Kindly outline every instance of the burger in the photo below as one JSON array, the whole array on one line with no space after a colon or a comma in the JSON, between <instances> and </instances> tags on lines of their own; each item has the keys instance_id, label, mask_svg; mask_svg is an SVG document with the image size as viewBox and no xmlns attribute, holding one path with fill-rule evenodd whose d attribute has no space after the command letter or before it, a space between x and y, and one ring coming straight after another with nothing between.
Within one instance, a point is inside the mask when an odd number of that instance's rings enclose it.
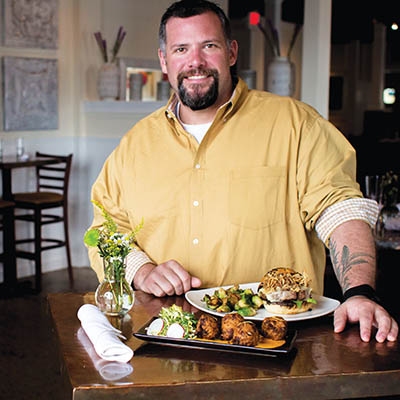
<instances>
[{"instance_id":1,"label":"burger","mask_svg":"<svg viewBox=\"0 0 400 400\"><path fill-rule=\"evenodd\" d=\"M267 272L264 276L258 287L258 295L263 301L265 309L270 312L276 314L297 314L311 310L316 301L312 297L312 289L310 285L310 281L306 275L296 271L291 268L282 267L278 267Z\"/></svg>"}]
</instances>

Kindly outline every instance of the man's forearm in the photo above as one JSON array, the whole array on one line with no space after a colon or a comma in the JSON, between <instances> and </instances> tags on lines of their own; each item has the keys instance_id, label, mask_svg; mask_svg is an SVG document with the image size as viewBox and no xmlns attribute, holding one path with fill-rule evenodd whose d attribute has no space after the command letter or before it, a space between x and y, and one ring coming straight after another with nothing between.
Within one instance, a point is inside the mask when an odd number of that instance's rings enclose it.
<instances>
[{"instance_id":1,"label":"man's forearm","mask_svg":"<svg viewBox=\"0 0 400 400\"><path fill-rule=\"evenodd\" d=\"M332 234L330 240L330 253L332 265L343 292L354 286L365 284L375 287L376 269L376 255L374 239L369 225L363 221L353 220L344 223L336 228Z\"/></svg>"}]
</instances>

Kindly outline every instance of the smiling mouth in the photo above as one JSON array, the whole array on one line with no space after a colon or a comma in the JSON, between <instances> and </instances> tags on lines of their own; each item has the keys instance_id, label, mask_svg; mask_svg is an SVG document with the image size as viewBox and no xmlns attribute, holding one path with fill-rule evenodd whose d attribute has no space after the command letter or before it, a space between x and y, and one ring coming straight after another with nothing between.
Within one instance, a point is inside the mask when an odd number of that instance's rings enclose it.
<instances>
[{"instance_id":1,"label":"smiling mouth","mask_svg":"<svg viewBox=\"0 0 400 400\"><path fill-rule=\"evenodd\" d=\"M214 74L212 70L197 69L193 69L193 70L186 71L186 73L182 73L182 79L184 79L188 82L194 83L206 80L207 79L211 78L215 75Z\"/></svg>"},{"instance_id":2,"label":"smiling mouth","mask_svg":"<svg viewBox=\"0 0 400 400\"><path fill-rule=\"evenodd\" d=\"M212 76L207 74L203 74L201 75L196 75L186 76L184 79L184 81L186 81L188 85L193 84L193 85L200 84L200 85L209 82L209 78L210 80L212 78Z\"/></svg>"},{"instance_id":3,"label":"smiling mouth","mask_svg":"<svg viewBox=\"0 0 400 400\"><path fill-rule=\"evenodd\" d=\"M200 80L205 79L209 77L209 75L194 75L186 77L186 79L191 80Z\"/></svg>"},{"instance_id":4,"label":"smiling mouth","mask_svg":"<svg viewBox=\"0 0 400 400\"><path fill-rule=\"evenodd\" d=\"M178 74L178 86L185 86L187 90L201 90L205 88L209 87L214 84L217 79L218 75L217 75L216 71L212 70L202 69L192 69Z\"/></svg>"}]
</instances>

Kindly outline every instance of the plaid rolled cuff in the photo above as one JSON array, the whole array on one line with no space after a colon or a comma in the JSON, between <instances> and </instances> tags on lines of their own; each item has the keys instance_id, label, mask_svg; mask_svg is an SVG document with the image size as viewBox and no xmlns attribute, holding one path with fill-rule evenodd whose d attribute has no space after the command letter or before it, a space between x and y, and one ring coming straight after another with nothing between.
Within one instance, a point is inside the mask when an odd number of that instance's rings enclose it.
<instances>
[{"instance_id":1,"label":"plaid rolled cuff","mask_svg":"<svg viewBox=\"0 0 400 400\"><path fill-rule=\"evenodd\" d=\"M126 272L125 277L129 284L132 284L134 278L137 272L144 264L149 263L155 263L149 258L145 252L135 249L128 254L126 261Z\"/></svg>"},{"instance_id":2,"label":"plaid rolled cuff","mask_svg":"<svg viewBox=\"0 0 400 400\"><path fill-rule=\"evenodd\" d=\"M368 223L371 227L375 226L379 212L379 207L377 202L373 200L364 198L355 198L353 199L348 199L332 205L325 209L318 219L315 225L315 229L318 236L328 247L329 243L329 239L333 231L340 225L345 222L352 220L362 220Z\"/></svg>"}]
</instances>

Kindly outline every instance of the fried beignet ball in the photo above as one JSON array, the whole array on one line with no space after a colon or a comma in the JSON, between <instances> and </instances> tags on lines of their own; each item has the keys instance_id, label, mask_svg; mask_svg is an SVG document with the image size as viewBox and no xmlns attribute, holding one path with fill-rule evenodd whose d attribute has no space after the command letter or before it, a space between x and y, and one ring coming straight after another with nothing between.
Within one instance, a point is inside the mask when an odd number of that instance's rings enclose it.
<instances>
[{"instance_id":1,"label":"fried beignet ball","mask_svg":"<svg viewBox=\"0 0 400 400\"><path fill-rule=\"evenodd\" d=\"M235 344L247 346L256 346L259 342L260 338L260 334L256 326L253 322L249 321L245 321L240 323L235 327L234 331L233 336L230 342L231 344Z\"/></svg>"},{"instance_id":2,"label":"fried beignet ball","mask_svg":"<svg viewBox=\"0 0 400 400\"><path fill-rule=\"evenodd\" d=\"M237 325L245 320L243 316L236 312L231 313L225 314L221 320L221 339L226 340L230 340L232 339L234 330Z\"/></svg>"},{"instance_id":3,"label":"fried beignet ball","mask_svg":"<svg viewBox=\"0 0 400 400\"><path fill-rule=\"evenodd\" d=\"M288 324L286 320L279 316L273 316L271 317L267 317L263 319L261 326L261 332L264 337L269 339L276 340L280 340L284 339L287 333L288 328Z\"/></svg>"},{"instance_id":4,"label":"fried beignet ball","mask_svg":"<svg viewBox=\"0 0 400 400\"><path fill-rule=\"evenodd\" d=\"M196 336L199 338L210 339L214 339L219 337L220 333L220 326L219 322L217 318L211 315L207 314L202 314L198 320L196 327Z\"/></svg>"}]
</instances>

